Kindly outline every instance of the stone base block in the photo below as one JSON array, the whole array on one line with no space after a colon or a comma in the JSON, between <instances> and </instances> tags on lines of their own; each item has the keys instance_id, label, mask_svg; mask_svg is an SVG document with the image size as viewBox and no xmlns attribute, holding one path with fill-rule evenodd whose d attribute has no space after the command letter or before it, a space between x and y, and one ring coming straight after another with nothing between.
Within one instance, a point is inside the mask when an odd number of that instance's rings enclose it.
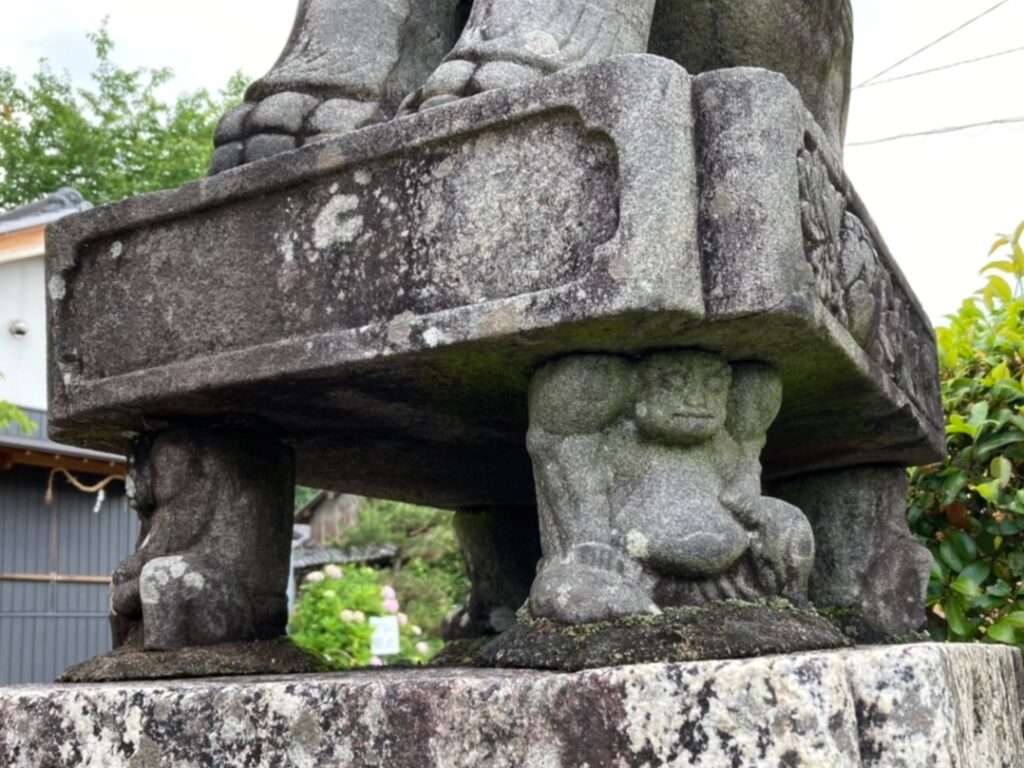
<instances>
[{"instance_id":1,"label":"stone base block","mask_svg":"<svg viewBox=\"0 0 1024 768\"><path fill-rule=\"evenodd\" d=\"M0 764L7 766L297 766L480 767L745 766L1017 768L1024 765L1019 692L1020 664L1017 651L1002 647L917 645L760 658L752 660L619 667L573 674L485 670L390 670L337 675L77 686L19 687L0 690Z\"/></svg>"}]
</instances>

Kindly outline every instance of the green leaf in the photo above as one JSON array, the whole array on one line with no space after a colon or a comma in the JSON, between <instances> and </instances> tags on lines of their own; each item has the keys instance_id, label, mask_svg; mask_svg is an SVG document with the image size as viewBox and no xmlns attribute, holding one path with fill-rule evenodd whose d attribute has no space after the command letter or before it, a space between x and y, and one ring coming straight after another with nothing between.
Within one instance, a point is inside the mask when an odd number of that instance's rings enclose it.
<instances>
[{"instance_id":1,"label":"green leaf","mask_svg":"<svg viewBox=\"0 0 1024 768\"><path fill-rule=\"evenodd\" d=\"M992 460L989 470L990 474L998 484L1000 490L1009 484L1013 477L1013 464L1004 456L999 456Z\"/></svg>"},{"instance_id":2,"label":"green leaf","mask_svg":"<svg viewBox=\"0 0 1024 768\"><path fill-rule=\"evenodd\" d=\"M978 554L977 547L972 537L963 531L957 530L950 532L948 540L951 542L961 560L967 563L976 559Z\"/></svg>"},{"instance_id":3,"label":"green leaf","mask_svg":"<svg viewBox=\"0 0 1024 768\"><path fill-rule=\"evenodd\" d=\"M1002 608L1006 600L984 595L970 598L970 609L973 611L980 611L987 614L992 611Z\"/></svg>"},{"instance_id":4,"label":"green leaf","mask_svg":"<svg viewBox=\"0 0 1024 768\"><path fill-rule=\"evenodd\" d=\"M947 435L960 434L966 434L973 438L974 438L978 431L975 427L965 424L948 424L946 427L946 431Z\"/></svg>"},{"instance_id":5,"label":"green leaf","mask_svg":"<svg viewBox=\"0 0 1024 768\"><path fill-rule=\"evenodd\" d=\"M1002 618L1002 620L1015 628L1024 628L1024 611L1015 611Z\"/></svg>"},{"instance_id":6,"label":"green leaf","mask_svg":"<svg viewBox=\"0 0 1024 768\"><path fill-rule=\"evenodd\" d=\"M983 401L973 405L970 411L970 417L968 423L977 429L981 427L987 420L989 412L989 404Z\"/></svg>"},{"instance_id":7,"label":"green leaf","mask_svg":"<svg viewBox=\"0 0 1024 768\"><path fill-rule=\"evenodd\" d=\"M965 567L967 563L960 556L951 542L948 540L941 542L939 548L939 554L944 564L952 571L958 573Z\"/></svg>"},{"instance_id":8,"label":"green leaf","mask_svg":"<svg viewBox=\"0 0 1024 768\"><path fill-rule=\"evenodd\" d=\"M970 487L989 504L996 504L999 498L1001 487L998 480L993 480L989 482Z\"/></svg>"},{"instance_id":9,"label":"green leaf","mask_svg":"<svg viewBox=\"0 0 1024 768\"><path fill-rule=\"evenodd\" d=\"M981 268L981 272L984 273L996 269L1001 272L1006 272L1010 274L1014 273L1014 261L1002 261L1001 259L998 261L990 261ZM1005 242L1004 245L1008 245Z\"/></svg>"},{"instance_id":10,"label":"green leaf","mask_svg":"<svg viewBox=\"0 0 1024 768\"><path fill-rule=\"evenodd\" d=\"M964 471L958 469L951 472L944 480L941 489L941 503L944 508L953 503L967 484L967 476Z\"/></svg>"},{"instance_id":11,"label":"green leaf","mask_svg":"<svg viewBox=\"0 0 1024 768\"><path fill-rule=\"evenodd\" d=\"M962 607L956 597L951 596L950 598L943 606L949 628L956 636L965 637L971 633Z\"/></svg>"},{"instance_id":12,"label":"green leaf","mask_svg":"<svg viewBox=\"0 0 1024 768\"><path fill-rule=\"evenodd\" d=\"M1004 581L1001 580L986 589L986 594L996 597L1008 597L1013 594L1011 587Z\"/></svg>"},{"instance_id":13,"label":"green leaf","mask_svg":"<svg viewBox=\"0 0 1024 768\"><path fill-rule=\"evenodd\" d=\"M1000 236L994 243L991 247L988 255L991 256L1005 246L1010 244L1010 239L1005 236Z\"/></svg>"},{"instance_id":14,"label":"green leaf","mask_svg":"<svg viewBox=\"0 0 1024 768\"><path fill-rule=\"evenodd\" d=\"M990 626L987 630L986 635L991 639L1001 643L1010 644L1015 644L1017 641L1017 633L1013 626L1008 622L1004 620Z\"/></svg>"},{"instance_id":15,"label":"green leaf","mask_svg":"<svg viewBox=\"0 0 1024 768\"><path fill-rule=\"evenodd\" d=\"M1008 445L1012 445L1019 442L1024 444L1024 435L1017 428L1005 431L996 433L985 438L978 442L976 450L976 454L980 460L986 459L992 452Z\"/></svg>"},{"instance_id":16,"label":"green leaf","mask_svg":"<svg viewBox=\"0 0 1024 768\"><path fill-rule=\"evenodd\" d=\"M1003 361L991 371L989 378L996 382L1009 378L1011 375L1009 367L1006 361ZM1009 293L1009 287L1007 284L1006 289Z\"/></svg>"},{"instance_id":17,"label":"green leaf","mask_svg":"<svg viewBox=\"0 0 1024 768\"><path fill-rule=\"evenodd\" d=\"M985 265L980 271L982 274L986 272L996 270L1011 274L1015 274L1013 262L1008 260L1001 260L991 262ZM1007 243L1002 244L1006 245Z\"/></svg>"},{"instance_id":18,"label":"green leaf","mask_svg":"<svg viewBox=\"0 0 1024 768\"><path fill-rule=\"evenodd\" d=\"M970 564L961 571L959 577L952 583L951 587L961 594L972 597L982 595L981 586L991 573L991 566L985 562L978 561Z\"/></svg>"},{"instance_id":19,"label":"green leaf","mask_svg":"<svg viewBox=\"0 0 1024 768\"><path fill-rule=\"evenodd\" d=\"M1015 243L1019 243L1021 240L1023 234L1024 236L1024 220L1016 228L1012 236L1012 241Z\"/></svg>"},{"instance_id":20,"label":"green leaf","mask_svg":"<svg viewBox=\"0 0 1024 768\"><path fill-rule=\"evenodd\" d=\"M992 290L993 294L1006 304L1012 301L1013 293L1009 284L1001 277L997 275L990 275L988 283Z\"/></svg>"}]
</instances>

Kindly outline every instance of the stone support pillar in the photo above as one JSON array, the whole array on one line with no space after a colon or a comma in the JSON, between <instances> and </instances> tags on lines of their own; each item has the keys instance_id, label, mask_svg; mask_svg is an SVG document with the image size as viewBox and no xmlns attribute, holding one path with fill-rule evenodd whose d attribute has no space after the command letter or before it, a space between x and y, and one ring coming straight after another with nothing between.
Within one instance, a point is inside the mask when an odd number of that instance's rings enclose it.
<instances>
[{"instance_id":1,"label":"stone support pillar","mask_svg":"<svg viewBox=\"0 0 1024 768\"><path fill-rule=\"evenodd\" d=\"M294 484L293 451L271 437L249 433L184 426L135 440L129 455L128 497L142 520L138 550L118 566L113 575L110 596L110 614L115 646L162 650L277 637L284 633L287 621L286 591L290 554Z\"/></svg>"},{"instance_id":2,"label":"stone support pillar","mask_svg":"<svg viewBox=\"0 0 1024 768\"><path fill-rule=\"evenodd\" d=\"M787 481L773 486L773 493L800 507L808 517L814 530L817 555L809 586L811 602L839 620L847 632L862 640L888 640L921 629L925 621L924 607L932 557L910 534L906 524L907 478L906 469L890 466L866 466L850 469L825 472Z\"/></svg>"}]
</instances>

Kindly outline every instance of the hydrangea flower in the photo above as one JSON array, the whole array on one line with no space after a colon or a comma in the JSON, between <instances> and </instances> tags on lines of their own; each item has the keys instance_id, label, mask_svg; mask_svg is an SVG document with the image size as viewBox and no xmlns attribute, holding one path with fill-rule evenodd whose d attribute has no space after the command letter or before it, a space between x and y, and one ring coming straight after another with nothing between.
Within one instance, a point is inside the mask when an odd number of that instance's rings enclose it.
<instances>
[{"instance_id":1,"label":"hydrangea flower","mask_svg":"<svg viewBox=\"0 0 1024 768\"><path fill-rule=\"evenodd\" d=\"M324 566L323 571L327 578L338 579L342 578L343 573L341 568L334 564Z\"/></svg>"},{"instance_id":2,"label":"hydrangea flower","mask_svg":"<svg viewBox=\"0 0 1024 768\"><path fill-rule=\"evenodd\" d=\"M321 571L313 571L306 575L304 579L305 582L313 583L322 582L325 578L325 574Z\"/></svg>"},{"instance_id":3,"label":"hydrangea flower","mask_svg":"<svg viewBox=\"0 0 1024 768\"><path fill-rule=\"evenodd\" d=\"M383 610L389 613L395 614L399 612L399 604L397 600L393 599L385 599L383 602Z\"/></svg>"},{"instance_id":4,"label":"hydrangea flower","mask_svg":"<svg viewBox=\"0 0 1024 768\"><path fill-rule=\"evenodd\" d=\"M389 585L385 585L381 590L381 595L384 600L397 600L397 595L393 587Z\"/></svg>"}]
</instances>

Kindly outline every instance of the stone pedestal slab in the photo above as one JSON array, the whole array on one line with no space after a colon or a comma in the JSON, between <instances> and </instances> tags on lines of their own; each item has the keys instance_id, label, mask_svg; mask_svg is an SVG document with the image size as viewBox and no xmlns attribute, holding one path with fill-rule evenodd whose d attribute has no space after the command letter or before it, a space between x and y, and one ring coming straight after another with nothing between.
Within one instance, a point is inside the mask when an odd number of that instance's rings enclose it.
<instances>
[{"instance_id":1,"label":"stone pedestal slab","mask_svg":"<svg viewBox=\"0 0 1024 768\"><path fill-rule=\"evenodd\" d=\"M1017 651L1002 647L918 645L675 665L656 664L567 674L486 670L391 670L338 675L0 689L0 764L14 768L90 766L176 766L302 766L490 768L693 766L701 768L768 766L828 768L1018 768L1024 765Z\"/></svg>"},{"instance_id":2,"label":"stone pedestal slab","mask_svg":"<svg viewBox=\"0 0 1024 768\"><path fill-rule=\"evenodd\" d=\"M47 234L52 430L62 441L121 452L130 436L197 419L269 430L295 447L301 483L452 508L533 505L534 487L525 442L529 378L549 359L587 352L640 355L659 350L697 348L722 354L729 362L757 360L777 368L785 398L762 459L769 479L864 464L915 464L936 460L944 447L931 328L823 135L784 76L756 69L723 70L694 77L664 58L622 56L329 139L168 192L145 196L61 220Z\"/></svg>"}]
</instances>

